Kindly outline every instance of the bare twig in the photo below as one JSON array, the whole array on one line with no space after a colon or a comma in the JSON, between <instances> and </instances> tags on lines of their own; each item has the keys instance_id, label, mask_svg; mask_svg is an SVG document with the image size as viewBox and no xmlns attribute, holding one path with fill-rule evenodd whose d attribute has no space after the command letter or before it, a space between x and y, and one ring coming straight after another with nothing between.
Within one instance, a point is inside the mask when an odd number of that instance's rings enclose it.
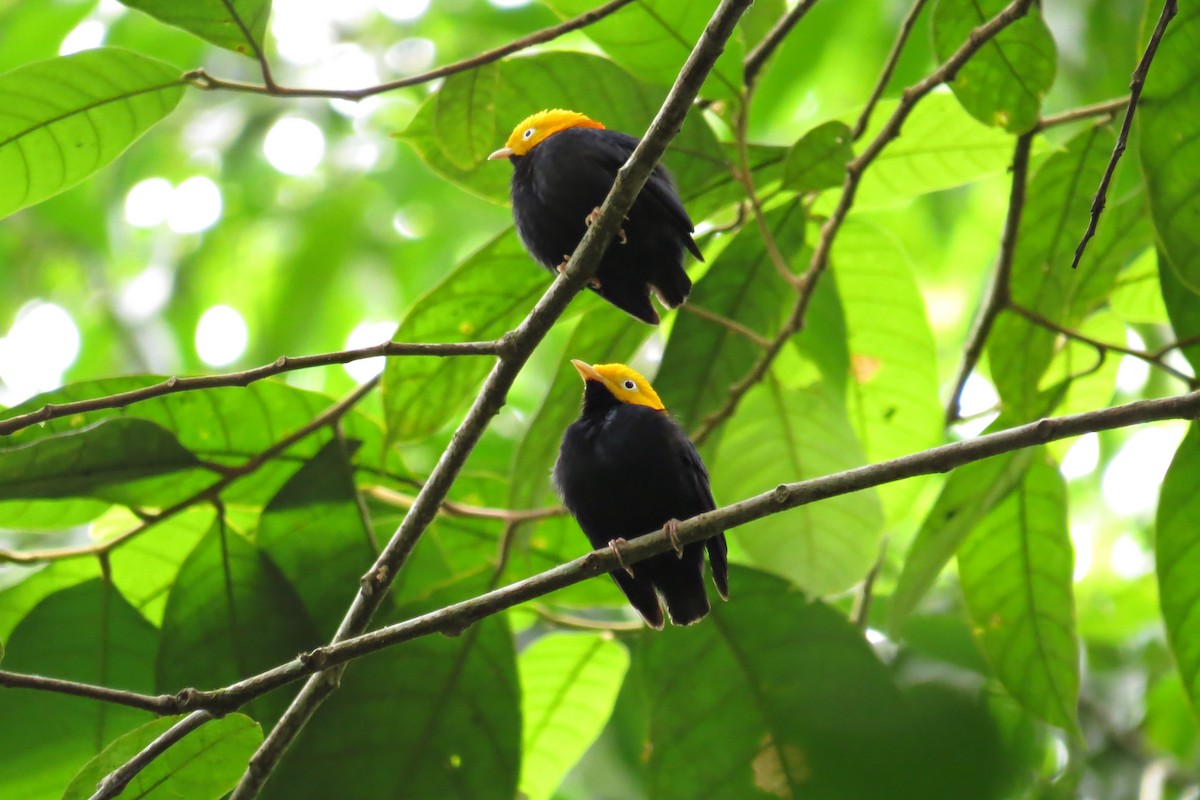
<instances>
[{"instance_id":1,"label":"bare twig","mask_svg":"<svg viewBox=\"0 0 1200 800\"><path fill-rule=\"evenodd\" d=\"M239 372L195 377L171 377L159 383L138 389L97 398L43 406L37 410L0 421L0 436L9 435L27 427L50 420L97 410L121 408L150 399L179 392L228 387L244 387L254 382L283 373L316 367L348 363L373 357L388 356L476 356L497 355L503 347L503 342L433 343L399 343L390 341L373 346L342 351L295 357L282 356L272 363Z\"/></svg>"},{"instance_id":2,"label":"bare twig","mask_svg":"<svg viewBox=\"0 0 1200 800\"><path fill-rule=\"evenodd\" d=\"M960 419L961 394L982 353L995 320L1010 298L1009 283L1026 192L1029 158L1034 133L1030 132L1019 136L1015 145L1011 169L1012 175L1008 208L1001 239L997 265L985 297L968 337L961 364L947 402L946 421L949 425Z\"/></svg>"},{"instance_id":3,"label":"bare twig","mask_svg":"<svg viewBox=\"0 0 1200 800\"><path fill-rule=\"evenodd\" d=\"M435 80L490 64L504 57L590 25L629 4L633 0L610 0L610 2L562 23L542 30L489 51L413 76L359 89L329 89L284 87L269 81L264 81L264 86L219 78L210 75L201 68L185 74L184 78L201 90L223 90L283 97L312 97L342 99L354 101L382 93L406 87L428 83Z\"/></svg>"},{"instance_id":4,"label":"bare twig","mask_svg":"<svg viewBox=\"0 0 1200 800\"><path fill-rule=\"evenodd\" d=\"M467 458L490 421L504 404L508 390L531 354L572 299L598 267L601 255L671 140L680 129L693 101L750 0L722 0L693 50L648 131L618 174L594 224L590 226L573 254L561 279L555 282L522 323L508 337L509 343L400 526L361 583L361 588L333 639L340 642L365 630L400 568L437 512ZM233 800L246 800L256 797L287 748L340 679L341 670L333 670L308 681L250 761L250 765L232 795Z\"/></svg>"},{"instance_id":5,"label":"bare twig","mask_svg":"<svg viewBox=\"0 0 1200 800\"><path fill-rule=\"evenodd\" d=\"M1145 50L1132 76L1130 87L1131 91L1124 118L1114 149L1092 202L1089 224L1074 254L1072 269L1077 268L1089 241L1094 235L1101 214L1105 207L1108 188L1118 163L1126 148L1133 117L1152 61L1169 22L1177 13L1177 0L1165 0L1159 19Z\"/></svg>"},{"instance_id":6,"label":"bare twig","mask_svg":"<svg viewBox=\"0 0 1200 800\"><path fill-rule=\"evenodd\" d=\"M1107 116L1111 117L1129 104L1129 97L1124 97L1074 109L1042 118L1034 127L1031 132L1037 133L1056 126L1094 117L1101 116Z\"/></svg>"},{"instance_id":7,"label":"bare twig","mask_svg":"<svg viewBox=\"0 0 1200 800\"><path fill-rule=\"evenodd\" d=\"M746 338L763 348L768 347L770 343L767 339L751 329L736 321L691 303L686 303L678 308L682 311L712 322Z\"/></svg>"},{"instance_id":8,"label":"bare twig","mask_svg":"<svg viewBox=\"0 0 1200 800\"><path fill-rule=\"evenodd\" d=\"M799 277L793 273L778 246L777 240L767 224L760 200L753 179L753 174L748 155L748 121L753 93L752 87L748 87L745 91L736 115L734 129L735 146L739 163L733 170L735 179L743 186L767 254L781 278L791 287L797 291L800 287ZM767 340L763 340L764 347Z\"/></svg>"},{"instance_id":9,"label":"bare twig","mask_svg":"<svg viewBox=\"0 0 1200 800\"><path fill-rule=\"evenodd\" d=\"M796 6L786 13L745 58L743 68L744 82L747 87L753 86L759 72L769 58L784 40L793 28L808 12L816 4L817 0L801 0Z\"/></svg>"},{"instance_id":10,"label":"bare twig","mask_svg":"<svg viewBox=\"0 0 1200 800\"><path fill-rule=\"evenodd\" d=\"M861 138L867 127L874 109L886 89L912 30L927 0L915 0L903 20L880 75L865 106L852 130L851 138L854 142Z\"/></svg>"},{"instance_id":11,"label":"bare twig","mask_svg":"<svg viewBox=\"0 0 1200 800\"><path fill-rule=\"evenodd\" d=\"M88 545L41 550L9 550L0 548L0 562L31 564L88 556L103 555L158 524L203 501L215 501L228 486L254 472L298 442L325 426L334 424L379 383L377 376L361 385L344 398L328 408L306 424L241 465L227 469L222 478L169 507L153 514L143 515L141 523L129 530L111 538Z\"/></svg>"},{"instance_id":12,"label":"bare twig","mask_svg":"<svg viewBox=\"0 0 1200 800\"><path fill-rule=\"evenodd\" d=\"M564 515L567 511L561 507L553 507L524 510L511 510L471 505L445 499L441 506L441 511L450 516L495 520L506 522L521 522L534 521ZM409 510L416 502L416 497L398 492L385 487L375 486L366 490L367 494L384 503Z\"/></svg>"},{"instance_id":13,"label":"bare twig","mask_svg":"<svg viewBox=\"0 0 1200 800\"><path fill-rule=\"evenodd\" d=\"M110 800L120 795L132 779L169 748L213 717L209 711L201 710L190 713L151 742L132 759L107 775L99 784L96 792L91 796L90 800Z\"/></svg>"},{"instance_id":14,"label":"bare twig","mask_svg":"<svg viewBox=\"0 0 1200 800\"><path fill-rule=\"evenodd\" d=\"M262 77L265 85L270 88L277 88L272 76L270 65L263 48L254 37L249 26L238 12L232 0L222 0L223 5L251 49L253 57L258 61ZM261 13L268 13L264 9Z\"/></svg>"},{"instance_id":15,"label":"bare twig","mask_svg":"<svg viewBox=\"0 0 1200 800\"><path fill-rule=\"evenodd\" d=\"M162 716L180 713L183 711L178 697L173 695L145 695L139 693L48 677L23 674L0 670L0 687L35 690L85 698L143 710Z\"/></svg>"},{"instance_id":16,"label":"bare twig","mask_svg":"<svg viewBox=\"0 0 1200 800\"><path fill-rule=\"evenodd\" d=\"M886 534L880 543L877 557L867 574L859 591L856 595L853 609L851 615L851 621L860 629L864 630L868 627L874 592L874 588L879 575L885 563L889 541Z\"/></svg>"},{"instance_id":17,"label":"bare twig","mask_svg":"<svg viewBox=\"0 0 1200 800\"><path fill-rule=\"evenodd\" d=\"M730 387L726 401L719 409L702 421L694 436L698 443L706 439L727 419L732 416L744 395L763 378L788 340L803 327L805 315L819 279L828 265L833 244L841 227L852 206L863 175L889 142L898 136L905 120L919 101L940 84L952 80L965 63L985 44L1026 13L1034 0L1014 0L993 18L972 30L964 44L941 65L918 83L904 90L899 104L880 132L860 154L846 165L846 174L838 204L823 226L807 270L801 277L801 285L796 302L780 330L745 377Z\"/></svg>"}]
</instances>

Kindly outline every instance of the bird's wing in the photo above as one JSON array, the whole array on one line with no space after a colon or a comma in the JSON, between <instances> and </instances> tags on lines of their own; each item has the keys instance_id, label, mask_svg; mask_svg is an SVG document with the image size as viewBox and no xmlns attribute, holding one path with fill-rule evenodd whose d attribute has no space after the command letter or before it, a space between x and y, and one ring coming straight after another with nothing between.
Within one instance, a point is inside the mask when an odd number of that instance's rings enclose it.
<instances>
[{"instance_id":1,"label":"bird's wing","mask_svg":"<svg viewBox=\"0 0 1200 800\"><path fill-rule=\"evenodd\" d=\"M687 493L697 498L701 507L694 513L701 513L717 508L711 491L710 482L706 468L694 445L677 425L672 424L678 431L678 435L673 438L675 445L674 449L680 462L679 473L687 483ZM709 557L713 580L718 592L723 599L728 599L728 570L727 545L724 533L720 532L706 540L706 549Z\"/></svg>"}]
</instances>

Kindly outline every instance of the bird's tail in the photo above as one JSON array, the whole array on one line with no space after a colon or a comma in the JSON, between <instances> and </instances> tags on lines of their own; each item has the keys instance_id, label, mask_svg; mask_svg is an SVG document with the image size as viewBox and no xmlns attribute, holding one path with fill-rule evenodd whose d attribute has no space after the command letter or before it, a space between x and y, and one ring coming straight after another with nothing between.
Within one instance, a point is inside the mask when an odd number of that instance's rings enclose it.
<instances>
[{"instance_id":1,"label":"bird's tail","mask_svg":"<svg viewBox=\"0 0 1200 800\"><path fill-rule=\"evenodd\" d=\"M685 586L673 587L661 593L667 609L668 616L672 624L682 626L692 624L699 621L709 613L710 607L706 592L702 586Z\"/></svg>"},{"instance_id":2,"label":"bird's tail","mask_svg":"<svg viewBox=\"0 0 1200 800\"><path fill-rule=\"evenodd\" d=\"M681 265L674 265L658 272L651 287L661 303L668 308L674 308L684 303L687 299L693 284L686 272Z\"/></svg>"}]
</instances>

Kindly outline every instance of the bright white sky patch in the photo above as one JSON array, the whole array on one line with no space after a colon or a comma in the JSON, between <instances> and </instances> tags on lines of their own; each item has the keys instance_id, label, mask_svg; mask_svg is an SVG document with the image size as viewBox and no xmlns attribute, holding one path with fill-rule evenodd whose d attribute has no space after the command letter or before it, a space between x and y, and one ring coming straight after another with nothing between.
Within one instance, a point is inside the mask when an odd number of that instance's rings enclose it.
<instances>
[{"instance_id":1,"label":"bright white sky patch","mask_svg":"<svg viewBox=\"0 0 1200 800\"><path fill-rule=\"evenodd\" d=\"M98 20L90 19L82 22L73 29L64 39L59 48L59 55L63 56L98 47L102 44L107 30L105 25Z\"/></svg>"},{"instance_id":2,"label":"bright white sky patch","mask_svg":"<svg viewBox=\"0 0 1200 800\"><path fill-rule=\"evenodd\" d=\"M529 4L533 0L489 0L489 2L492 6L503 9L509 9L522 7Z\"/></svg>"},{"instance_id":3,"label":"bright white sky patch","mask_svg":"<svg viewBox=\"0 0 1200 800\"><path fill-rule=\"evenodd\" d=\"M1102 492L1108 507L1120 515L1131 515L1149 512L1155 508L1163 478L1186 429L1183 425L1159 424L1135 431L1107 465L1102 480Z\"/></svg>"},{"instance_id":4,"label":"bright white sky patch","mask_svg":"<svg viewBox=\"0 0 1200 800\"><path fill-rule=\"evenodd\" d=\"M425 71L432 66L436 56L436 46L434 42L425 38L414 37L404 39L390 47L385 53L384 60L388 67L401 75L412 75Z\"/></svg>"},{"instance_id":5,"label":"bright white sky patch","mask_svg":"<svg viewBox=\"0 0 1200 800\"><path fill-rule=\"evenodd\" d=\"M1114 542L1110 557L1110 566L1114 574L1127 579L1133 579L1146 574L1153 568L1153 561L1150 555L1133 535L1123 534Z\"/></svg>"},{"instance_id":6,"label":"bright white sky patch","mask_svg":"<svg viewBox=\"0 0 1200 800\"><path fill-rule=\"evenodd\" d=\"M994 409L999 401L999 397L991 382L975 373L971 373L964 385L960 398L960 415L967 421L956 424L955 429L964 438L973 437L981 433L999 414L994 410L988 413L989 409Z\"/></svg>"},{"instance_id":7,"label":"bright white sky patch","mask_svg":"<svg viewBox=\"0 0 1200 800\"><path fill-rule=\"evenodd\" d=\"M1150 366L1146 361L1128 356L1123 356L1118 369L1116 382L1119 389L1127 393L1137 393L1141 391L1149 378ZM1127 344L1131 349L1145 350L1146 346L1144 341L1133 329L1127 329Z\"/></svg>"},{"instance_id":8,"label":"bright white sky patch","mask_svg":"<svg viewBox=\"0 0 1200 800\"><path fill-rule=\"evenodd\" d=\"M11 406L39 393L58 387L62 382L63 373L73 364L80 350L80 333L73 319L64 309L57 305L34 300L22 307L18 312L14 323L6 335L0 339L0 402Z\"/></svg>"},{"instance_id":9,"label":"bright white sky patch","mask_svg":"<svg viewBox=\"0 0 1200 800\"><path fill-rule=\"evenodd\" d=\"M376 345L388 340L396 332L398 323L389 321L381 322L364 322L355 327L346 339L345 349L354 349ZM344 364L345 371L358 383L363 383L383 371L385 358L377 357Z\"/></svg>"},{"instance_id":10,"label":"bright white sky patch","mask_svg":"<svg viewBox=\"0 0 1200 800\"><path fill-rule=\"evenodd\" d=\"M217 222L221 215L223 205L220 190L211 179L201 176L195 176L185 180L176 187L172 195L167 220L168 226L176 233L197 233L207 229Z\"/></svg>"},{"instance_id":11,"label":"bright white sky patch","mask_svg":"<svg viewBox=\"0 0 1200 800\"><path fill-rule=\"evenodd\" d=\"M116 299L116 310L123 320L134 323L142 322L158 314L169 300L173 286L173 276L167 268L159 264L151 264L135 277L127 281L121 286Z\"/></svg>"},{"instance_id":12,"label":"bright white sky patch","mask_svg":"<svg viewBox=\"0 0 1200 800\"><path fill-rule=\"evenodd\" d=\"M1073 522L1070 528L1070 536L1075 556L1075 561L1073 571L1073 582L1079 582L1085 578L1093 566L1096 532L1096 526L1089 522Z\"/></svg>"},{"instance_id":13,"label":"bright white sky patch","mask_svg":"<svg viewBox=\"0 0 1200 800\"><path fill-rule=\"evenodd\" d=\"M1098 435L1094 433L1088 433L1076 439L1064 456L1059 470L1065 479L1072 480L1084 477L1093 473L1098 465L1100 452Z\"/></svg>"},{"instance_id":14,"label":"bright white sky patch","mask_svg":"<svg viewBox=\"0 0 1200 800\"><path fill-rule=\"evenodd\" d=\"M248 328L241 314L231 307L224 305L219 305L208 309L202 316L198 323L195 338L195 344L198 355L207 364L218 367L227 365L238 359L245 350L248 340Z\"/></svg>"},{"instance_id":15,"label":"bright white sky patch","mask_svg":"<svg viewBox=\"0 0 1200 800\"><path fill-rule=\"evenodd\" d=\"M316 169L323 157L325 148L324 136L320 128L309 120L297 117L284 117L275 122L264 139L264 154L271 165L281 173L294 176L304 176Z\"/></svg>"},{"instance_id":16,"label":"bright white sky patch","mask_svg":"<svg viewBox=\"0 0 1200 800\"><path fill-rule=\"evenodd\" d=\"M159 176L141 181L132 187L126 197L124 212L127 222L134 227L153 227L166 220L173 192L173 188L168 180Z\"/></svg>"},{"instance_id":17,"label":"bright white sky patch","mask_svg":"<svg viewBox=\"0 0 1200 800\"><path fill-rule=\"evenodd\" d=\"M380 0L378 7L379 11L390 19L399 22L408 22L416 20L426 12L430 4L430 0Z\"/></svg>"}]
</instances>

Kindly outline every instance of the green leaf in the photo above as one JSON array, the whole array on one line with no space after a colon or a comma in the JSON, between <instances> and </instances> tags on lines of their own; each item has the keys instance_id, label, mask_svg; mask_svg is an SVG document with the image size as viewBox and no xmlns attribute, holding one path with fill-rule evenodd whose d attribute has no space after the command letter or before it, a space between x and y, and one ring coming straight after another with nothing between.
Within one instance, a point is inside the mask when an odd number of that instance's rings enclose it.
<instances>
[{"instance_id":1,"label":"green leaf","mask_svg":"<svg viewBox=\"0 0 1200 800\"><path fill-rule=\"evenodd\" d=\"M800 193L841 186L845 177L845 166L854 156L849 125L839 121L830 121L811 129L788 150L783 173L783 188Z\"/></svg>"},{"instance_id":2,"label":"green leaf","mask_svg":"<svg viewBox=\"0 0 1200 800\"><path fill-rule=\"evenodd\" d=\"M777 484L826 475L863 464L865 459L843 410L821 383L804 388L784 388L772 379L748 392L736 415L727 425L713 460L713 487L719 503L740 499L769 490ZM870 490L819 501L750 523L739 529L738 542L756 566L783 576L814 595L829 595L846 589L861 579L876 559L884 520L877 493Z\"/></svg>"},{"instance_id":3,"label":"green leaf","mask_svg":"<svg viewBox=\"0 0 1200 800\"><path fill-rule=\"evenodd\" d=\"M1200 32L1200 8L1185 2L1165 31L1145 83L1137 111L1140 128L1139 153L1160 249L1160 263L1167 265L1193 292L1200 293L1200 173L1192 168L1200 154L1200 69L1196 56L1196 42Z\"/></svg>"},{"instance_id":4,"label":"green leaf","mask_svg":"<svg viewBox=\"0 0 1200 800\"><path fill-rule=\"evenodd\" d=\"M183 688L226 685L294 658L296 654L317 644L318 636L294 588L263 555L219 519L182 564L167 601L162 624L162 640L157 659L156 682L161 692L176 692ZM288 703L288 697L276 694L256 699L247 706L249 713L264 723L272 722Z\"/></svg>"},{"instance_id":5,"label":"green leaf","mask_svg":"<svg viewBox=\"0 0 1200 800\"><path fill-rule=\"evenodd\" d=\"M245 715L235 713L208 722L179 741L150 763L130 781L124 791L127 796L155 800L174 800L179 797L194 800L218 800L234 788L263 737L259 724ZM63 800L85 800L93 795L97 786L108 774L125 764L183 717L166 717L146 724L118 738L83 767L63 793Z\"/></svg>"},{"instance_id":6,"label":"green leaf","mask_svg":"<svg viewBox=\"0 0 1200 800\"><path fill-rule=\"evenodd\" d=\"M1163 301L1168 313L1172 329L1176 340L1190 339L1200 335L1200 296L1185 284L1174 270L1166 267L1166 258L1160 247L1158 253L1158 275ZM1180 350L1195 370L1200 370L1200 344L1194 344Z\"/></svg>"},{"instance_id":7,"label":"green leaf","mask_svg":"<svg viewBox=\"0 0 1200 800\"><path fill-rule=\"evenodd\" d=\"M158 523L151 529L126 541L108 553L111 581L134 608L155 625L161 626L167 598L181 565L213 524L214 512L210 506L193 507ZM133 513L125 509L118 509L93 525L92 536L105 539L96 528L109 528L114 535L136 528L139 521Z\"/></svg>"},{"instance_id":8,"label":"green leaf","mask_svg":"<svg viewBox=\"0 0 1200 800\"><path fill-rule=\"evenodd\" d=\"M869 462L878 462L923 450L943 442L943 413L938 395L937 350L911 260L895 240L884 231L868 223L850 219L844 226L833 248L832 263L845 320L851 369L847 396L849 417ZM927 482L919 479L890 484L878 490L891 525L902 519Z\"/></svg>"},{"instance_id":9,"label":"green leaf","mask_svg":"<svg viewBox=\"0 0 1200 800\"><path fill-rule=\"evenodd\" d=\"M1149 246L1118 276L1109 300L1112 309L1125 323L1166 324L1169 320L1169 315L1163 299L1159 278L1159 265L1156 250Z\"/></svg>"},{"instance_id":10,"label":"green leaf","mask_svg":"<svg viewBox=\"0 0 1200 800\"><path fill-rule=\"evenodd\" d=\"M637 675L647 699L646 786L647 796L662 800L703 797L770 798L812 797L831 798L918 796L887 791L901 788L895 769L905 761L898 739L908 720L907 708L884 667L856 628L827 605L809 600L775 577L735 567L730 579L736 593L728 604L718 603L706 621L690 629L674 628L637 638L631 675Z\"/></svg>"},{"instance_id":11,"label":"green leaf","mask_svg":"<svg viewBox=\"0 0 1200 800\"><path fill-rule=\"evenodd\" d=\"M256 50L261 50L270 9L270 0L191 0L185 5L173 0L121 0L125 5L139 10L169 25L181 28L207 41L229 50L254 58Z\"/></svg>"},{"instance_id":12,"label":"green leaf","mask_svg":"<svg viewBox=\"0 0 1200 800\"><path fill-rule=\"evenodd\" d=\"M1040 719L1073 732L1078 730L1076 706L1079 692L1079 658L1072 587L1073 551L1068 532L1066 486L1055 465L1043 454L1033 460L1018 486L983 518L957 551L961 586L976 632L998 680L1028 711Z\"/></svg>"},{"instance_id":13,"label":"green leaf","mask_svg":"<svg viewBox=\"0 0 1200 800\"><path fill-rule=\"evenodd\" d=\"M176 106L184 91L178 68L117 48L99 48L72 55L29 64L0 75L0 174L6 177L0 184L0 218L42 201L74 185L113 160Z\"/></svg>"},{"instance_id":14,"label":"green leaf","mask_svg":"<svg viewBox=\"0 0 1200 800\"><path fill-rule=\"evenodd\" d=\"M502 616L483 620L458 638L423 637L352 663L337 692L324 702L266 787L264 798L335 797L345 796L347 776L353 776L355 795L366 797L443 798L461 800L511 800L516 793L520 759L521 726L519 692L512 636ZM411 608L381 623L398 621L412 615Z\"/></svg>"},{"instance_id":15,"label":"green leaf","mask_svg":"<svg viewBox=\"0 0 1200 800\"><path fill-rule=\"evenodd\" d=\"M523 754L519 789L528 800L549 800L562 779L598 736L610 716L629 663L629 656L625 648L608 637L599 634L546 634L521 652L518 662L521 684L523 731Z\"/></svg>"},{"instance_id":16,"label":"green leaf","mask_svg":"<svg viewBox=\"0 0 1200 800\"><path fill-rule=\"evenodd\" d=\"M465 189L496 202L508 201L511 166L485 160L488 154L503 144L514 127L526 116L544 108L565 107L596 117L608 127L639 136L645 131L662 102L662 91L647 86L607 59L584 53L551 52L507 60L449 77L438 91L425 101L403 135L432 170ZM671 170L684 201L728 178L724 153L700 114L690 115L662 162Z\"/></svg>"},{"instance_id":17,"label":"green leaf","mask_svg":"<svg viewBox=\"0 0 1200 800\"><path fill-rule=\"evenodd\" d=\"M1181 443L1165 476L1159 497L1156 525L1157 534L1155 559L1160 603L1170 645L1186 694L1193 709L1200 709L1200 617L1196 613L1200 600L1197 588L1200 584L1200 565L1195 557L1200 532L1195 523L1195 514L1200 505L1200 427L1193 423Z\"/></svg>"},{"instance_id":18,"label":"green leaf","mask_svg":"<svg viewBox=\"0 0 1200 800\"><path fill-rule=\"evenodd\" d=\"M129 606L119 594L99 580L92 580L46 597L18 626L7 643L5 668L20 673L42 675L152 694L157 631ZM123 706L54 693L7 689L0 692L0 742L4 743L5 758L0 758L0 795L16 798L58 797L81 766L118 736L154 718L150 713Z\"/></svg>"},{"instance_id":19,"label":"green leaf","mask_svg":"<svg viewBox=\"0 0 1200 800\"><path fill-rule=\"evenodd\" d=\"M111 419L77 431L43 438L28 444L0 449L0 499L53 498L89 496L108 497L122 494L114 485L188 470L199 465L196 456L181 445L171 433L152 422L136 419ZM141 502L149 504L154 501L140 494Z\"/></svg>"},{"instance_id":20,"label":"green leaf","mask_svg":"<svg viewBox=\"0 0 1200 800\"><path fill-rule=\"evenodd\" d=\"M584 314L570 337L544 400L516 448L509 485L509 501L512 508L532 508L549 501L553 496L549 478L551 469L556 461L563 432L579 414L582 383L569 361L574 357L593 363L625 362L647 336L646 326L622 313L614 313L607 307L597 307Z\"/></svg>"},{"instance_id":21,"label":"green leaf","mask_svg":"<svg viewBox=\"0 0 1200 800\"><path fill-rule=\"evenodd\" d=\"M741 333L685 309L677 317L663 356L655 387L672 414L686 430L693 430L727 401L729 386L744 378L763 351L759 345ZM790 291L772 263L757 225L749 221L720 253L692 292L687 305L734 321L763 337L772 337L782 320L785 300L790 300ZM765 222L789 267L804 248L806 218L798 200L766 214Z\"/></svg>"},{"instance_id":22,"label":"green leaf","mask_svg":"<svg viewBox=\"0 0 1200 800\"><path fill-rule=\"evenodd\" d=\"M98 561L91 559L69 559L32 567L15 567L4 575L5 585L0 594L0 640L6 639L25 616L45 598L62 590L99 577L100 573Z\"/></svg>"},{"instance_id":23,"label":"green leaf","mask_svg":"<svg viewBox=\"0 0 1200 800\"><path fill-rule=\"evenodd\" d=\"M394 337L398 341L431 342L476 341L498 338L520 322L550 285L551 277L526 254L513 229L509 229L459 265L440 284L409 308ZM388 433L393 440L410 441L430 435L456 417L476 393L495 360L491 358L470 356L441 358L413 357L389 359L383 373L382 386Z\"/></svg>"},{"instance_id":24,"label":"green leaf","mask_svg":"<svg viewBox=\"0 0 1200 800\"><path fill-rule=\"evenodd\" d=\"M950 85L962 106L983 123L1000 127L1014 133L1025 133L1037 123L1043 98L1054 81L1056 66L1055 44L1036 4L1029 7L1027 14L1000 32L996 37L984 44L958 72ZM938 0L933 12L933 39L938 58L944 61L965 43L972 30L998 14L1008 4L1002 0Z\"/></svg>"},{"instance_id":25,"label":"green leaf","mask_svg":"<svg viewBox=\"0 0 1200 800\"><path fill-rule=\"evenodd\" d=\"M642 0L585 28L584 33L623 67L649 83L664 87L671 86L711 17L713 8L710 4L678 2L674 0ZM701 91L702 96L735 100L742 86L742 65L744 53L741 41L735 37L728 42ZM573 17L595 8L594 0L542 0L562 18Z\"/></svg>"}]
</instances>

